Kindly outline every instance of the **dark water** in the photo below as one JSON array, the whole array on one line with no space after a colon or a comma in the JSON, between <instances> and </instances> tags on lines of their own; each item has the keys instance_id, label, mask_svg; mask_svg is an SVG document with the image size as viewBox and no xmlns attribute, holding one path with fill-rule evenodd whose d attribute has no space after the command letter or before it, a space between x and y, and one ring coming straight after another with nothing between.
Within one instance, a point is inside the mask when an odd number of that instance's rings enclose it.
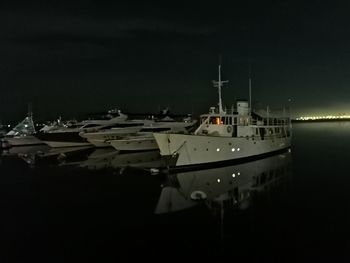
<instances>
[{"instance_id":1,"label":"dark water","mask_svg":"<svg viewBox=\"0 0 350 263\"><path fill-rule=\"evenodd\" d=\"M56 165L57 157L30 165L33 159L10 156L2 157L0 167L1 251L1 262L60 262L73 261L117 262L135 259L158 261L179 260L183 261L208 259L217 261L256 262L299 262L307 260L314 261L327 259L342 262L349 262L350 204L349 154L350 150L350 122L330 123L294 124L293 129L293 140L292 151L244 164L176 174L151 174L148 170L126 167L130 165L153 167L157 161L155 153L115 156L105 152L86 152L90 159L83 161L71 154L60 166Z\"/></svg>"}]
</instances>

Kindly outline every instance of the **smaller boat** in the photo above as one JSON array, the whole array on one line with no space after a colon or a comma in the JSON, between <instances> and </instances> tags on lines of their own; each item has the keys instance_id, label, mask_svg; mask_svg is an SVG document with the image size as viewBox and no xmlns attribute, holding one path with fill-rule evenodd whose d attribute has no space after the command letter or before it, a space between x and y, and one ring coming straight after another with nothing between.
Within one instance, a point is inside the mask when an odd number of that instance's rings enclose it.
<instances>
[{"instance_id":1,"label":"smaller boat","mask_svg":"<svg viewBox=\"0 0 350 263\"><path fill-rule=\"evenodd\" d=\"M101 129L97 131L86 132L82 131L79 135L90 143L97 147L109 147L112 145L107 141L119 139L123 138L128 135L135 134L141 130L145 125L151 125L151 123L154 123L154 120L126 120L115 124L113 127L109 128Z\"/></svg>"},{"instance_id":2,"label":"smaller boat","mask_svg":"<svg viewBox=\"0 0 350 263\"><path fill-rule=\"evenodd\" d=\"M53 148L66 147L71 147L92 146L90 142L85 138L80 135L84 132L96 132L100 130L107 129L114 127L127 119L127 116L119 111L117 116L111 118L107 120L101 117L99 119L87 120L77 123L70 125L66 125L53 129L49 128L36 133L36 137L38 138Z\"/></svg>"},{"instance_id":3,"label":"smaller boat","mask_svg":"<svg viewBox=\"0 0 350 263\"><path fill-rule=\"evenodd\" d=\"M138 133L127 136L121 139L113 140L108 141L116 150L121 151L141 151L158 150L159 148L157 143L153 135L154 132L161 133L166 133L168 132L182 134L188 134L198 121L194 120L195 121L186 121L182 122L168 121L157 122L149 126L143 127Z\"/></svg>"},{"instance_id":4,"label":"smaller boat","mask_svg":"<svg viewBox=\"0 0 350 263\"><path fill-rule=\"evenodd\" d=\"M22 146L39 145L44 144L44 142L35 137L34 134L36 133L35 126L33 121L33 117L32 112L29 112L27 117L13 128L13 129L6 134L2 140L2 147L5 148L20 146Z\"/></svg>"}]
</instances>

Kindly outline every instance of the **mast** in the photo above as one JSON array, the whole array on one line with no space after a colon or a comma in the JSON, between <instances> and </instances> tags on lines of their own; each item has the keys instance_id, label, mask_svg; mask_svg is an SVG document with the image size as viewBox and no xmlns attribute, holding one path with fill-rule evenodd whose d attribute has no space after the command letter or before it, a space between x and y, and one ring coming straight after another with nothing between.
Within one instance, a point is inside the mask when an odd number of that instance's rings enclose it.
<instances>
[{"instance_id":1,"label":"mast","mask_svg":"<svg viewBox=\"0 0 350 263\"><path fill-rule=\"evenodd\" d=\"M249 80L248 78L249 86L249 115L250 117L252 112L252 108L251 93L251 67L249 67Z\"/></svg>"},{"instance_id":2,"label":"mast","mask_svg":"<svg viewBox=\"0 0 350 263\"><path fill-rule=\"evenodd\" d=\"M32 102L28 103L28 113L27 114L29 115L26 115L30 118L33 118L32 103L30 103Z\"/></svg>"},{"instance_id":3,"label":"mast","mask_svg":"<svg viewBox=\"0 0 350 263\"><path fill-rule=\"evenodd\" d=\"M228 80L222 81L221 78L221 63L220 61L218 68L218 81L213 80L213 85L218 88L219 102L218 104L219 108L219 113L221 114L225 114L225 111L223 110L222 103L221 93L221 89L224 83L228 83L229 82Z\"/></svg>"}]
</instances>

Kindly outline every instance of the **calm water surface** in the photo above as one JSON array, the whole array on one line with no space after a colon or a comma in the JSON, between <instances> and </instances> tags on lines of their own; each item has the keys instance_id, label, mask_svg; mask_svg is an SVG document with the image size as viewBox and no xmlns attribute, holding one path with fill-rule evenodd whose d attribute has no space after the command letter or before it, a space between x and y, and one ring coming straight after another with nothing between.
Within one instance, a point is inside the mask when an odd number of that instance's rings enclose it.
<instances>
[{"instance_id":1,"label":"calm water surface","mask_svg":"<svg viewBox=\"0 0 350 263\"><path fill-rule=\"evenodd\" d=\"M278 262L295 262L326 259L341 262L349 262L350 206L350 158L350 122L333 123L302 123L293 125L293 150L253 162L204 170L173 174L152 174L147 170L124 167L132 164L152 166L157 162L155 153L115 156L99 152L88 152L89 159L83 162L73 156L60 166L45 161L34 166L17 157L3 156L0 165L0 198L1 218L2 262L65 262L69 260L105 262L117 262L141 257L145 259L164 261L175 259L183 261L209 259L217 261Z\"/></svg>"}]
</instances>

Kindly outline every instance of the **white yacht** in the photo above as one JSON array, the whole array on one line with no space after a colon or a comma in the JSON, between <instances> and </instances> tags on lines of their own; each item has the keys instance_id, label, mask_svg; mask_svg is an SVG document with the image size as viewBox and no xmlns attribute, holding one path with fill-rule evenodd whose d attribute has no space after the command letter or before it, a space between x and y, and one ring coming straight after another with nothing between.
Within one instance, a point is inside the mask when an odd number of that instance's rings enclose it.
<instances>
[{"instance_id":1,"label":"white yacht","mask_svg":"<svg viewBox=\"0 0 350 263\"><path fill-rule=\"evenodd\" d=\"M141 130L145 126L151 125L156 122L153 120L126 120L119 123L114 127L107 129L103 129L93 132L81 132L79 135L83 138L85 138L88 142L92 144L96 147L110 147L111 145L108 141L120 139L128 135L135 134Z\"/></svg>"},{"instance_id":2,"label":"white yacht","mask_svg":"<svg viewBox=\"0 0 350 263\"><path fill-rule=\"evenodd\" d=\"M130 135L120 139L114 140L110 140L109 142L116 150L123 151L140 151L155 150L159 149L157 144L153 135L154 132L160 132L165 133L170 132L175 133L188 134L190 129L193 128L197 121L172 122L164 122L156 122L148 126L144 126L138 133Z\"/></svg>"},{"instance_id":3,"label":"white yacht","mask_svg":"<svg viewBox=\"0 0 350 263\"><path fill-rule=\"evenodd\" d=\"M172 160L170 163L175 163L175 167L182 168L200 165L205 165L223 162L243 160L249 158L254 158L290 147L291 143L291 124L290 119L284 110L278 112L272 113L268 108L264 111L252 111L250 102L244 101L237 101L236 107L229 110L224 110L222 105L221 92L222 85L228 81L221 81L221 67L219 64L219 80L214 82L214 86L218 88L219 98L218 109L212 106L209 113L200 116L200 125L193 134L159 133L153 133L160 150L160 154ZM249 91L251 81L249 77ZM250 91L248 96L251 98Z\"/></svg>"},{"instance_id":4,"label":"white yacht","mask_svg":"<svg viewBox=\"0 0 350 263\"><path fill-rule=\"evenodd\" d=\"M51 128L43 130L35 135L38 138L53 148L62 147L87 146L91 146L91 143L86 140L86 138L81 137L79 134L83 132L93 132L98 131L102 129L107 129L115 126L127 119L127 115L123 114L119 111L119 115L110 119L104 119L86 120L71 126L67 126Z\"/></svg>"}]
</instances>

